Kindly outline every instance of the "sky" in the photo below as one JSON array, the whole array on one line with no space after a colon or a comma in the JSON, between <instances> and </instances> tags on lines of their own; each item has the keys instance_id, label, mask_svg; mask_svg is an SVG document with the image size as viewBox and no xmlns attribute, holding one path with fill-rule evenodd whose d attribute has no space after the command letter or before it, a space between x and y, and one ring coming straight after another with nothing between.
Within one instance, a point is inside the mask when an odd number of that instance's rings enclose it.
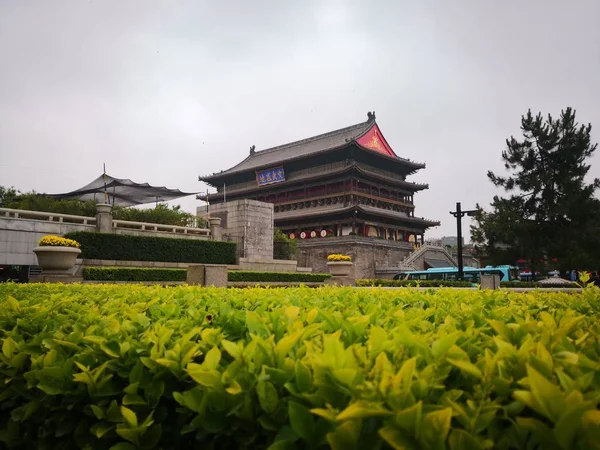
<instances>
[{"instance_id":1,"label":"sky","mask_svg":"<svg viewBox=\"0 0 600 450\"><path fill-rule=\"evenodd\" d=\"M459 200L465 209L488 205L498 191L485 176L488 170L503 172L501 156L507 137L519 137L520 118L528 109L557 117L566 106L576 109L578 123L591 123L593 141L600 142L600 2L592 0L427 1L381 0L377 2L333 0L275 1L127 0L0 0L0 185L56 194L80 188L102 173L104 162L109 175L192 192L205 192L207 188L197 177L232 167L246 157L251 145L264 149L365 121L368 111L375 111L382 133L398 155L427 164L411 181L429 183L429 189L415 195L416 216L442 221L440 226L429 230L425 237L456 235L456 222L449 213ZM193 196L172 202L191 212L202 203ZM594 155L590 176L600 177L600 156ZM467 229L471 219L463 219L463 229Z\"/></svg>"}]
</instances>

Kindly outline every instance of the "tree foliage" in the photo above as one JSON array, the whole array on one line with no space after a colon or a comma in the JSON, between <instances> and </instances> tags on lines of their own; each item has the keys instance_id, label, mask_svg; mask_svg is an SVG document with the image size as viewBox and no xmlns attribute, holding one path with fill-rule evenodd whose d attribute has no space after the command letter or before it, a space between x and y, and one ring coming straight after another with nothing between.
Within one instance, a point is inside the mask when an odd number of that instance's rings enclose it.
<instances>
[{"instance_id":1,"label":"tree foliage","mask_svg":"<svg viewBox=\"0 0 600 450\"><path fill-rule=\"evenodd\" d=\"M298 244L296 240L290 238L282 231L278 228L275 228L274 231L273 242L274 240L274 259L283 259L288 260L295 259L297 254L297 250Z\"/></svg>"},{"instance_id":2,"label":"tree foliage","mask_svg":"<svg viewBox=\"0 0 600 450\"><path fill-rule=\"evenodd\" d=\"M522 141L512 137L506 141L507 148L501 154L508 175L501 176L489 170L488 177L493 184L505 190L507 197L495 196L491 204L491 212L486 212L478 205L478 213L471 229L473 241L480 252L486 254L494 264L512 263L521 258L527 260L532 269L556 258L562 269L581 268L599 265L600 236L597 231L600 227L600 202L593 196L600 185L600 180L585 181L591 166L587 162L597 148L591 138L591 124L581 126L576 122L574 109L566 108L557 120L548 115L546 119L539 112L535 117L530 111L521 118Z\"/></svg>"},{"instance_id":3,"label":"tree foliage","mask_svg":"<svg viewBox=\"0 0 600 450\"><path fill-rule=\"evenodd\" d=\"M96 203L92 200L88 201L56 199L33 192L22 193L12 187L8 188L0 185L0 207L25 210L57 213L93 217L96 213ZM113 207L113 219L171 225L205 227L205 221L183 210L180 205L169 206L165 204L157 204L154 208Z\"/></svg>"}]
</instances>

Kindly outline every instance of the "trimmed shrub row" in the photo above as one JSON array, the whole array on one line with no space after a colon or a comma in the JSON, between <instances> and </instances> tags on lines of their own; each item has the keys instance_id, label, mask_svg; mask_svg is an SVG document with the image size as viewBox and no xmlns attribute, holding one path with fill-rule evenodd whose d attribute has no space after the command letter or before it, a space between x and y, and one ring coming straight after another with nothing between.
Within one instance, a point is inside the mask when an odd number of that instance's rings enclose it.
<instances>
[{"instance_id":1,"label":"trimmed shrub row","mask_svg":"<svg viewBox=\"0 0 600 450\"><path fill-rule=\"evenodd\" d=\"M82 258L91 259L172 262L224 264L234 264L236 260L236 243L161 237L121 235L106 233L84 232L72 232L64 236L70 239L74 239L81 244Z\"/></svg>"},{"instance_id":2,"label":"trimmed shrub row","mask_svg":"<svg viewBox=\"0 0 600 450\"><path fill-rule=\"evenodd\" d=\"M270 272L248 271L230 271L228 274L228 281L239 282L322 282L331 277L331 274L321 274L290 272Z\"/></svg>"},{"instance_id":3,"label":"trimmed shrub row","mask_svg":"<svg viewBox=\"0 0 600 450\"><path fill-rule=\"evenodd\" d=\"M541 284L538 282L524 282L513 281L509 282L501 282L501 288L540 288L544 287L559 288L575 288L580 287L576 283L564 284Z\"/></svg>"},{"instance_id":4,"label":"trimmed shrub row","mask_svg":"<svg viewBox=\"0 0 600 450\"><path fill-rule=\"evenodd\" d=\"M0 449L170 450L174 449L273 450L500 449L597 449L600 435L599 294L596 288L571 295L535 291L526 295L503 291L438 291L428 294L411 291L332 289L222 289L183 287L164 289L160 287L0 283L0 406Z\"/></svg>"},{"instance_id":5,"label":"trimmed shrub row","mask_svg":"<svg viewBox=\"0 0 600 450\"><path fill-rule=\"evenodd\" d=\"M186 281L187 273L187 269L143 268L105 267L87 267L83 269L83 279L89 281ZM228 281L239 282L322 282L331 277L330 274L297 273L273 272L241 271L230 271L228 274Z\"/></svg>"},{"instance_id":6,"label":"trimmed shrub row","mask_svg":"<svg viewBox=\"0 0 600 450\"><path fill-rule=\"evenodd\" d=\"M471 287L473 283L466 281L455 281L433 280L400 280L378 279L359 279L355 281L357 286L373 286L396 287Z\"/></svg>"},{"instance_id":7,"label":"trimmed shrub row","mask_svg":"<svg viewBox=\"0 0 600 450\"><path fill-rule=\"evenodd\" d=\"M87 267L83 269L83 276L84 280L93 281L186 281L187 273L186 269L149 268L134 268L112 267Z\"/></svg>"}]
</instances>

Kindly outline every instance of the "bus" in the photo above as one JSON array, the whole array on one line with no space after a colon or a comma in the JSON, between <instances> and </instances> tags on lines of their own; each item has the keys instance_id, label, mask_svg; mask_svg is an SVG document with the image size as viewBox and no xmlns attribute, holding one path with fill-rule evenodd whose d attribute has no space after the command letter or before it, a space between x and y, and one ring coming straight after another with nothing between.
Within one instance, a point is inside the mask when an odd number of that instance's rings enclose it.
<instances>
[{"instance_id":1,"label":"bus","mask_svg":"<svg viewBox=\"0 0 600 450\"><path fill-rule=\"evenodd\" d=\"M499 266L487 266L484 268L475 268L467 266L463 268L464 281L471 281L473 284L480 283L482 274L487 275L500 275L500 282L509 281L520 281L519 272L519 268L507 265ZM429 280L452 281L456 281L458 274L458 267L443 267L441 268L432 268L420 271L412 271L402 272L395 275L393 279L416 280Z\"/></svg>"}]
</instances>

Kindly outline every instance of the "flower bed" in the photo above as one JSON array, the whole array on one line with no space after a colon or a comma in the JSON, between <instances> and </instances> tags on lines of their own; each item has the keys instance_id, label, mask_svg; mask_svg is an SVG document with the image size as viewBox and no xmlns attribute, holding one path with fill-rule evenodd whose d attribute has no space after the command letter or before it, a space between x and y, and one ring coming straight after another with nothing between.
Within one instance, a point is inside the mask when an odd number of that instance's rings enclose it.
<instances>
[{"instance_id":1,"label":"flower bed","mask_svg":"<svg viewBox=\"0 0 600 450\"><path fill-rule=\"evenodd\" d=\"M41 238L37 246L67 247L74 248L80 248L80 244L75 240L61 237L52 235L48 235Z\"/></svg>"},{"instance_id":2,"label":"flower bed","mask_svg":"<svg viewBox=\"0 0 600 450\"><path fill-rule=\"evenodd\" d=\"M328 255L327 260L329 262L351 262L352 260L351 256L339 254L332 254Z\"/></svg>"},{"instance_id":3,"label":"flower bed","mask_svg":"<svg viewBox=\"0 0 600 450\"><path fill-rule=\"evenodd\" d=\"M600 431L600 319L600 291L595 288L574 294L537 292L518 294L505 291L378 291L347 288L236 290L186 287L164 288L133 286L46 285L7 285L0 285L0 374L0 440L3 448L78 448L128 450L136 448L304 449L315 448L352 449L392 448L471 449L496 448L595 448Z\"/></svg>"}]
</instances>

